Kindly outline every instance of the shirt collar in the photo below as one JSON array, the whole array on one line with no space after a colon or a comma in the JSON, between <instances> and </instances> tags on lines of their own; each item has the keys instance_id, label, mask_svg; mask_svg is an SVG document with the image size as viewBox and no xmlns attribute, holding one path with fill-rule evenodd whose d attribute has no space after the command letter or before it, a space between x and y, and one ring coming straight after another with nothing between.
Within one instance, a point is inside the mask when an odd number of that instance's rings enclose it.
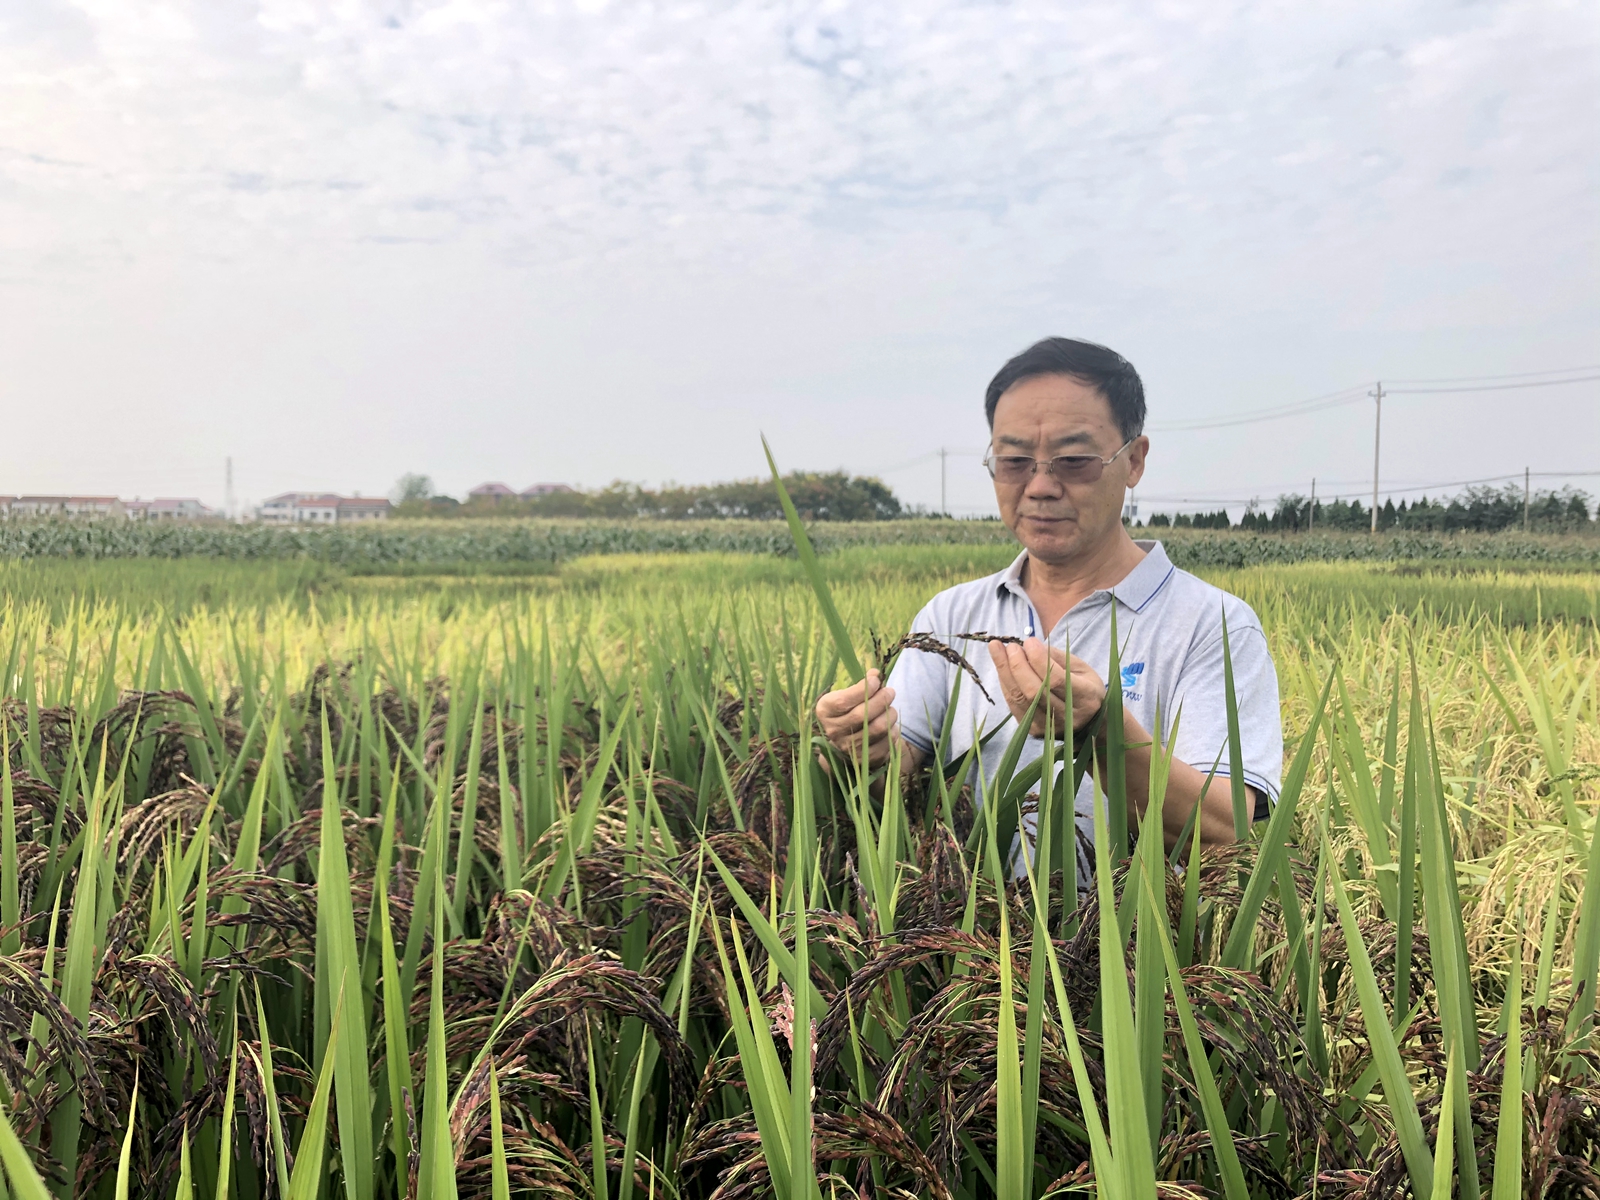
<instances>
[{"instance_id":1,"label":"shirt collar","mask_svg":"<svg viewBox=\"0 0 1600 1200\"><path fill-rule=\"evenodd\" d=\"M1175 569L1161 542L1153 540L1136 540L1135 544L1145 551L1143 558L1121 581L1109 589L1097 590L1082 603L1103 602L1105 597L1113 596L1127 608L1135 612L1141 611L1168 580ZM997 578L996 591L1001 594L1008 593L1026 599L1026 593L1021 582L1021 575L1027 559L1027 551L1023 550Z\"/></svg>"}]
</instances>

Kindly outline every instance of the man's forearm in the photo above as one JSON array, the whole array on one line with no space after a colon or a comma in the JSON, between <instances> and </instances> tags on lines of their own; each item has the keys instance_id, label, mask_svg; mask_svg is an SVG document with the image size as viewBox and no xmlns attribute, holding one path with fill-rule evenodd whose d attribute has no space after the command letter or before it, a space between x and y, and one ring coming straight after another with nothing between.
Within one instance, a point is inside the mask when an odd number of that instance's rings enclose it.
<instances>
[{"instance_id":1,"label":"man's forearm","mask_svg":"<svg viewBox=\"0 0 1600 1200\"><path fill-rule=\"evenodd\" d=\"M1226 776L1213 777L1207 789L1207 773L1175 758L1170 763L1162 811L1165 843L1169 851L1183 833L1203 791L1206 795L1198 816L1202 844L1230 844L1235 838L1230 785ZM1154 751L1153 738L1132 715L1124 711L1124 753L1126 792L1130 826L1142 818L1149 799L1150 777ZM1097 739L1097 755L1103 779L1106 768L1106 744L1103 732Z\"/></svg>"}]
</instances>

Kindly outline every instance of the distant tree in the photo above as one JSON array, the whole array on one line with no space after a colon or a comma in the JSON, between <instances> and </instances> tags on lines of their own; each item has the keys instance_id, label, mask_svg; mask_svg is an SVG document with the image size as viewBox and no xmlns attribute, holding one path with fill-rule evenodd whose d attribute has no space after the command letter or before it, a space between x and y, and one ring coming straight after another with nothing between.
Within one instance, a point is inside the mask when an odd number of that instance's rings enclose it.
<instances>
[{"instance_id":1,"label":"distant tree","mask_svg":"<svg viewBox=\"0 0 1600 1200\"><path fill-rule=\"evenodd\" d=\"M434 484L429 475L409 472L400 476L390 497L396 505L425 502L434 495Z\"/></svg>"},{"instance_id":2,"label":"distant tree","mask_svg":"<svg viewBox=\"0 0 1600 1200\"><path fill-rule=\"evenodd\" d=\"M1269 519L1269 527L1272 531L1292 532L1300 530L1307 525L1310 514L1309 502L1305 497L1295 493L1279 495L1274 510Z\"/></svg>"}]
</instances>

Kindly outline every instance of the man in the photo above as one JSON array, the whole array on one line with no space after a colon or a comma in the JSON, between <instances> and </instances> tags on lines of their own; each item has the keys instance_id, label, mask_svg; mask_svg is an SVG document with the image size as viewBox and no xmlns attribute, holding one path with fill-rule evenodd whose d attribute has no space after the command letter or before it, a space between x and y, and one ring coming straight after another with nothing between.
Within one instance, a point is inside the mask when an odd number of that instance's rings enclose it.
<instances>
[{"instance_id":1,"label":"man","mask_svg":"<svg viewBox=\"0 0 1600 1200\"><path fill-rule=\"evenodd\" d=\"M1050 337L1011 359L988 385L985 407L992 437L985 463L993 478L1002 519L1025 548L1007 570L939 593L911 626L967 653L994 702L966 681L959 694L947 759L954 760L1000 725L981 751L985 776L992 779L1014 731L1047 680L1055 730L1066 730L1066 675L1071 679L1071 729L1081 732L1099 719L1106 694L1114 608L1120 651L1130 829L1146 807L1157 723L1162 746L1172 742L1173 759L1161 815L1169 849L1183 831L1198 801L1201 842L1221 845L1236 836L1229 772L1224 674L1224 618L1235 683L1249 812L1259 820L1278 795L1283 753L1276 674L1259 621L1246 603L1173 566L1159 542L1134 542L1121 522L1125 492L1142 479L1148 448L1142 381L1130 363L1104 346ZM940 737L958 667L937 656L908 650L900 654L886 686L875 669L860 684L824 695L815 707L820 726L835 748L859 759L865 732L867 762L882 765L898 745L904 772L916 771ZM1086 778L1076 800L1079 827L1092 837L1093 784ZM1046 702L1039 703L1021 763L1041 754ZM1022 639L1022 645L990 640L985 655L955 636L972 630ZM1104 722L1096 732L1104 769Z\"/></svg>"}]
</instances>

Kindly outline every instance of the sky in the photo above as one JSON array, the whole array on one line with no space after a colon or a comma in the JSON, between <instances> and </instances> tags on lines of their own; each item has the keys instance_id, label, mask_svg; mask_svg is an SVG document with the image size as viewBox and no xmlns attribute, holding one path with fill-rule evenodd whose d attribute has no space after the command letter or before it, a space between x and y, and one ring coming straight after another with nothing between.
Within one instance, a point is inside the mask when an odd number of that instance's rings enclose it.
<instances>
[{"instance_id":1,"label":"sky","mask_svg":"<svg viewBox=\"0 0 1600 1200\"><path fill-rule=\"evenodd\" d=\"M1531 471L1599 491L1600 380L1500 391L1401 393L1399 380L1600 375L1600 19L1582 2L1109 3L877 2L603 3L9 0L0 3L0 491L192 495L220 505L229 456L239 503L294 489L384 494L413 470L455 495L481 482L706 482L761 474L763 432L783 467L879 474L909 504L941 504L960 514L991 513L982 391L1004 359L1046 334L1082 337L1118 348L1145 378L1152 443L1143 510L1230 507L1292 491L1350 495L1371 489L1375 380L1397 392L1383 403L1383 492ZM1330 394L1348 401L1282 419L1185 430Z\"/></svg>"}]
</instances>

